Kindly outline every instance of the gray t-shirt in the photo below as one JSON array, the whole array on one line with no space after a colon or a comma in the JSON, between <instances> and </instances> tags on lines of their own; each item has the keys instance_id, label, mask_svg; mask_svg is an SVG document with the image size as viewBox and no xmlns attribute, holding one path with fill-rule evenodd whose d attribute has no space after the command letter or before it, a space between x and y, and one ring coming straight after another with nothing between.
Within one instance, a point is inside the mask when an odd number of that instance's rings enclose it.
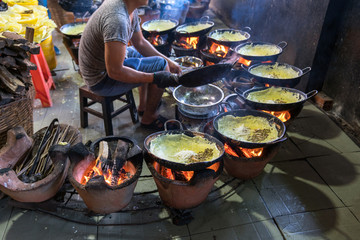
<instances>
[{"instance_id":1,"label":"gray t-shirt","mask_svg":"<svg viewBox=\"0 0 360 240\"><path fill-rule=\"evenodd\" d=\"M131 25L129 14L123 0L106 0L94 13L89 20L82 35L79 47L79 65L82 76L88 86L93 86L95 85L105 78L106 74L104 47L106 42L119 41L127 45L134 32L140 31L139 21L140 22L136 9L134 12L132 24Z\"/></svg>"}]
</instances>

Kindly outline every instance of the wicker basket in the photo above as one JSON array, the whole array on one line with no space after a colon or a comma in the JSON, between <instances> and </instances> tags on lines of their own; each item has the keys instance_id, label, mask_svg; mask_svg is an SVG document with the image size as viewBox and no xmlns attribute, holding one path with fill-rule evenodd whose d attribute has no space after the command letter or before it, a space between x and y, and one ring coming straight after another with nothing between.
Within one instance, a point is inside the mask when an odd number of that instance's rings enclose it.
<instances>
[{"instance_id":1,"label":"wicker basket","mask_svg":"<svg viewBox=\"0 0 360 240\"><path fill-rule=\"evenodd\" d=\"M7 131L17 126L22 126L30 138L33 134L33 99L35 94L35 90L32 86L27 92L25 96L13 102L0 106L0 149L6 143L7 137Z\"/></svg>"}]
</instances>

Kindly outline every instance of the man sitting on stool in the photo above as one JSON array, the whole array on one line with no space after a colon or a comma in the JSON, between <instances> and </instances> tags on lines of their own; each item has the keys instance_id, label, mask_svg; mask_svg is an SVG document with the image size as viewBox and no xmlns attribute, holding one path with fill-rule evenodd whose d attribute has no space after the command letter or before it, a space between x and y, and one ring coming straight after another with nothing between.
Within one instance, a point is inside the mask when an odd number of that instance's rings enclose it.
<instances>
[{"instance_id":1,"label":"man sitting on stool","mask_svg":"<svg viewBox=\"0 0 360 240\"><path fill-rule=\"evenodd\" d=\"M106 0L93 14L89 20L82 35L79 48L79 64L82 77L92 92L102 96L115 96L126 92L136 87L139 87L140 101L138 108L139 113L143 112L143 116L141 122L141 127L157 130L162 130L164 122L166 119L158 114L157 109L165 87L178 86L178 76L171 73L180 73L181 69L177 64L157 51L143 36L139 26L140 20L138 16L136 8L147 4L149 0ZM129 40L134 47L127 47Z\"/></svg>"}]
</instances>

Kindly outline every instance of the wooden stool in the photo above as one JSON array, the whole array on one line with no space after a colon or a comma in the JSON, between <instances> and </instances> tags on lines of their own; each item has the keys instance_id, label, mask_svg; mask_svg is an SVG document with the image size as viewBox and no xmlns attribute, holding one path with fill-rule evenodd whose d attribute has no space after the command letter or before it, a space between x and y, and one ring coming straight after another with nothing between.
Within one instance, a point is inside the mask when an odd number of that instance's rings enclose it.
<instances>
[{"instance_id":1,"label":"wooden stool","mask_svg":"<svg viewBox=\"0 0 360 240\"><path fill-rule=\"evenodd\" d=\"M104 121L105 131L106 135L113 135L112 118L129 109L133 124L139 122L139 119L133 95L131 90L121 95L110 97L106 97L100 96L91 91L87 86L83 86L79 88L80 108L80 113L81 127L85 129L88 125L88 113L89 113L103 119ZM125 105L114 111L114 107L113 103L116 99L125 103ZM102 106L102 113L89 107L94 104L99 102Z\"/></svg>"}]
</instances>

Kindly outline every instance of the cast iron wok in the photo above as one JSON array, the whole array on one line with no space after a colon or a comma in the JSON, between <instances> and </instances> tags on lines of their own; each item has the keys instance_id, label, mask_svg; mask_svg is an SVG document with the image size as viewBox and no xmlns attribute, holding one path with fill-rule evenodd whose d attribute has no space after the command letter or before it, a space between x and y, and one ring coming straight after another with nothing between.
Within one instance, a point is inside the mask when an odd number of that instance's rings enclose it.
<instances>
[{"instance_id":1,"label":"cast iron wok","mask_svg":"<svg viewBox=\"0 0 360 240\"><path fill-rule=\"evenodd\" d=\"M204 85L218 81L230 74L233 64L223 63L225 64L217 64L196 69L185 73L179 77L179 84L184 86L187 87L196 87Z\"/></svg>"},{"instance_id":2,"label":"cast iron wok","mask_svg":"<svg viewBox=\"0 0 360 240\"><path fill-rule=\"evenodd\" d=\"M61 26L60 30L62 34L72 39L75 38L80 38L82 34L83 33L75 34L69 34L65 33L65 29L76 26L77 25L87 24L85 23L87 22L75 22L67 24L66 24L62 26Z\"/></svg>"},{"instance_id":3,"label":"cast iron wok","mask_svg":"<svg viewBox=\"0 0 360 240\"><path fill-rule=\"evenodd\" d=\"M239 110L233 111L225 112L219 115L214 119L213 124L214 129L217 134L221 139L223 141L227 143L236 150L238 147L247 148L260 148L265 147L285 141L288 138L284 136L286 131L285 124L281 120L274 116L270 114L261 111L251 110ZM259 117L263 117L267 119L269 123L275 123L278 133L278 138L272 141L263 143L259 143L243 141L233 139L224 135L218 131L218 120L227 115L231 115L236 117L253 116Z\"/></svg>"},{"instance_id":4,"label":"cast iron wok","mask_svg":"<svg viewBox=\"0 0 360 240\"><path fill-rule=\"evenodd\" d=\"M275 44L263 42L247 42L239 45L232 51L236 52L236 54L243 58L247 60L260 61L258 62L270 61L275 62L280 54L281 54L287 45L287 42L283 41L281 43L280 41L277 45ZM239 50L244 47L251 44L256 46L257 45L271 45L277 48L279 51L277 54L265 56L252 56L239 53Z\"/></svg>"},{"instance_id":5,"label":"cast iron wok","mask_svg":"<svg viewBox=\"0 0 360 240\"><path fill-rule=\"evenodd\" d=\"M153 19L155 20L150 20L145 22L141 25L142 29L146 34L146 35L157 34L155 35L161 34L161 35L170 33L171 32L178 26L178 22L177 20L169 19ZM154 30L152 31L146 30L146 26L150 24L148 23L159 21L161 20L165 20L173 22L175 25L171 28L166 30L160 31Z\"/></svg>"},{"instance_id":6,"label":"cast iron wok","mask_svg":"<svg viewBox=\"0 0 360 240\"><path fill-rule=\"evenodd\" d=\"M151 159L157 162L161 165L174 170L179 171L192 171L203 170L208 167L216 163L217 162L221 161L224 153L224 146L219 140L212 136L208 134L194 131L184 130L180 122L176 120L169 120L164 124L165 131L156 132L146 137L144 141L144 157L147 162ZM191 137L199 136L208 140L212 143L215 143L220 152L220 156L210 161L199 162L193 163L180 163L160 158L153 154L150 150L151 141L158 137L164 135L168 134L184 134ZM180 128L175 130L167 130L167 124L175 122L178 124Z\"/></svg>"},{"instance_id":7,"label":"cast iron wok","mask_svg":"<svg viewBox=\"0 0 360 240\"><path fill-rule=\"evenodd\" d=\"M201 36L206 34L211 30L214 25L214 22L210 21L208 16L204 16L198 21L185 24L181 25L176 28L175 33L178 37L186 37L197 36ZM188 26L195 26L199 24L208 24L209 26L201 30L200 30L193 32L188 32L184 30L181 30Z\"/></svg>"},{"instance_id":8,"label":"cast iron wok","mask_svg":"<svg viewBox=\"0 0 360 240\"><path fill-rule=\"evenodd\" d=\"M292 103L263 103L250 100L246 97L248 97L250 93L264 90L268 88L269 87L255 87L242 92L239 88L235 88L235 92L237 93L240 98L244 100L246 104L254 109L268 110L273 111L283 111L293 109L301 106L309 99L317 94L318 92L317 90L313 90L308 93L305 93L299 90L292 88L281 87L282 90L289 92L291 92L300 96L299 101Z\"/></svg>"},{"instance_id":9,"label":"cast iron wok","mask_svg":"<svg viewBox=\"0 0 360 240\"><path fill-rule=\"evenodd\" d=\"M311 67L307 67L303 69L302 70L294 66L285 63L273 62L271 63L263 63L255 64L251 66L248 68L243 65L242 64L242 68L246 70L251 76L256 81L260 83L267 83L271 85L276 86L290 87L290 88L294 87L300 82L300 78L311 71ZM266 77L258 76L252 73L251 74L251 70L261 65L273 65L277 63L279 67L280 66L285 66L291 68L297 72L299 76L292 78L284 79L270 78Z\"/></svg>"}]
</instances>

